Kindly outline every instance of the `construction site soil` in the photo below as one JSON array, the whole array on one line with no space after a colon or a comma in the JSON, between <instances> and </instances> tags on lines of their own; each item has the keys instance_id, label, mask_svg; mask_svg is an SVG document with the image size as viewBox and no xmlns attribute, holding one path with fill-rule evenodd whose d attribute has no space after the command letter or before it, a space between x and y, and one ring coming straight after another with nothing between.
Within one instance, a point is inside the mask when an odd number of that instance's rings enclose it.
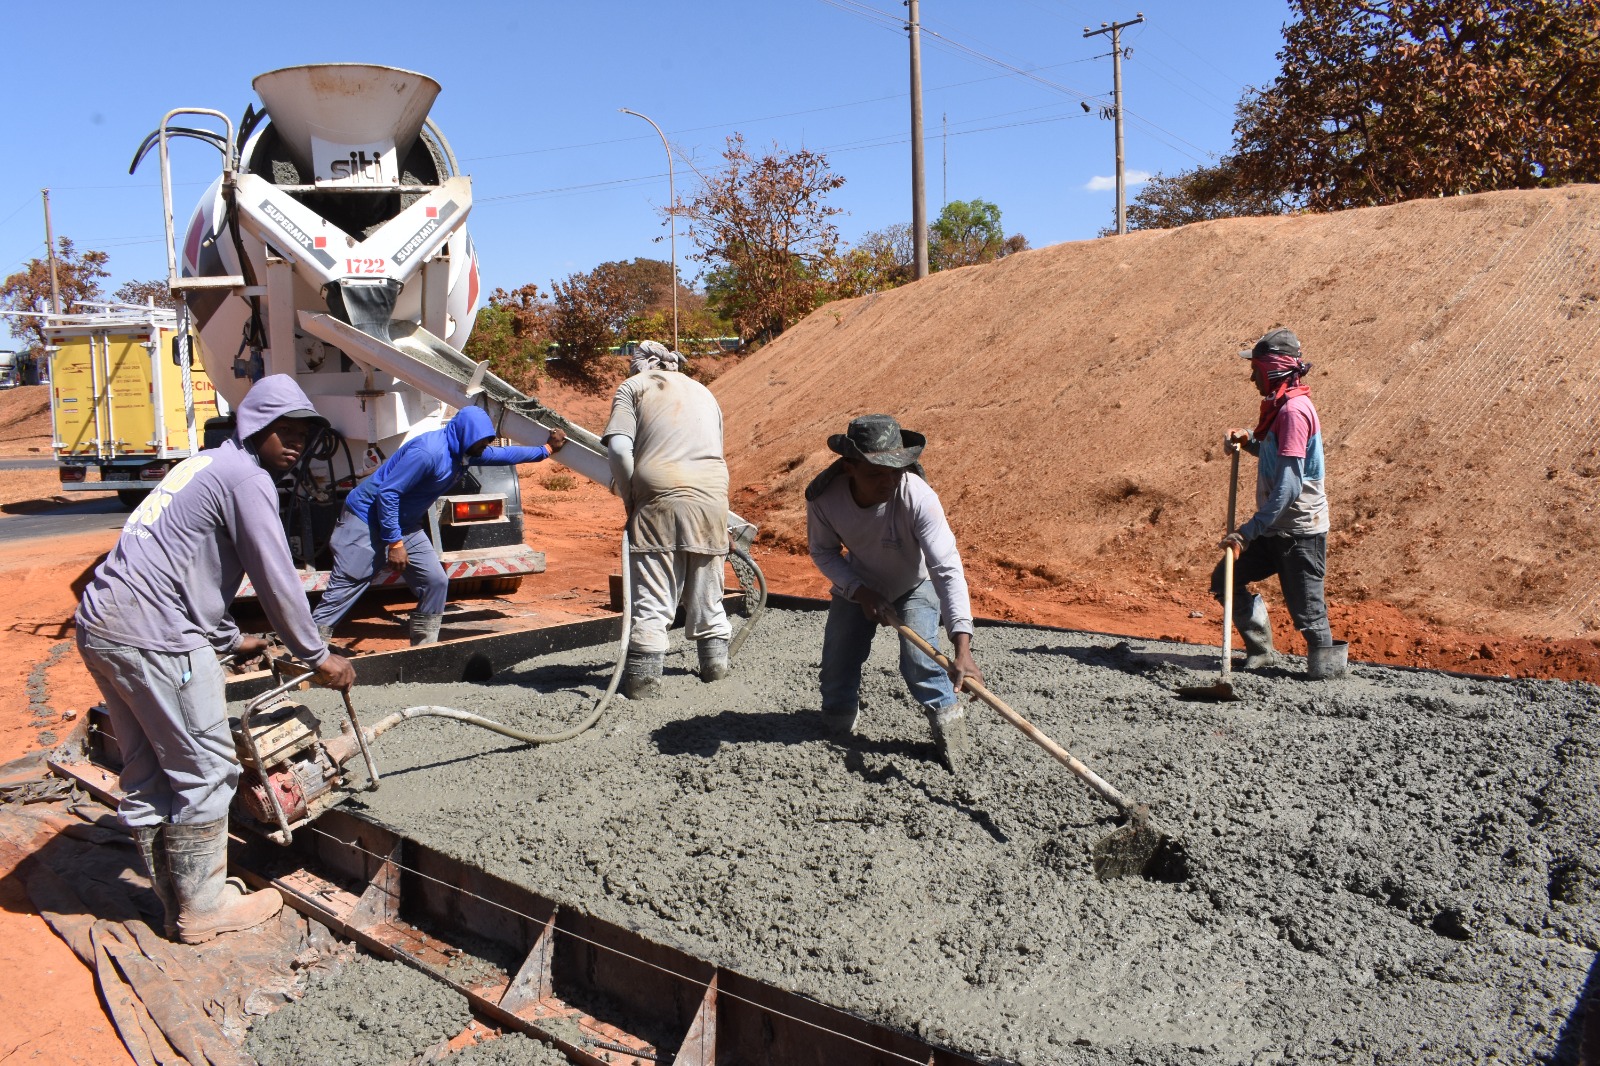
<instances>
[{"instance_id":1,"label":"construction site soil","mask_svg":"<svg viewBox=\"0 0 1600 1066\"><path fill-rule=\"evenodd\" d=\"M969 1053L1029 1063L1145 1063L1573 1061L1579 1034L1568 1025L1600 948L1600 871L1592 844L1600 828L1600 689L1581 683L1478 680L1360 665L1343 680L1303 681L1298 660L1236 682L1244 701L1223 705L1179 701L1173 687L1214 680L1215 659L1190 647L1018 627L981 627L975 645L992 689L1151 811L1156 823L1186 847L1186 868L1168 881L1094 879L1088 850L1113 824L1113 812L1010 725L974 704L975 770L960 779L944 771L896 669L894 640L880 638L867 668L859 735L844 744L827 739L815 701L822 614L769 611L724 682L707 686L690 673L692 648L671 656L663 699L617 703L595 730L571 744L531 748L443 719L410 721L378 742L382 789L353 796L346 806L470 864L699 956ZM607 680L609 647L527 661L488 685L398 685L358 693L364 719L421 703L460 707L539 733L579 720ZM326 722L339 718L335 697L311 693Z\"/></svg>"}]
</instances>

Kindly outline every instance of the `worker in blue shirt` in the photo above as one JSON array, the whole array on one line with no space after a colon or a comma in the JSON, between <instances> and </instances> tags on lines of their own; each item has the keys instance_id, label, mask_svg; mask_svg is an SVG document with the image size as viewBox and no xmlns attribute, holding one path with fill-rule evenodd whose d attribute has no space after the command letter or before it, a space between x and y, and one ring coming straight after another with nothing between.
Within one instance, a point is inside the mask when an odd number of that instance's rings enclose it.
<instances>
[{"instance_id":1,"label":"worker in blue shirt","mask_svg":"<svg viewBox=\"0 0 1600 1066\"><path fill-rule=\"evenodd\" d=\"M325 641L383 565L400 572L419 604L410 617L410 644L436 643L448 590L448 580L427 530L427 514L435 502L456 483L469 465L513 465L546 460L566 443L562 429L551 429L548 444L537 447L489 447L495 435L493 424L482 408L468 407L459 411L445 427L418 436L407 442L349 494L330 544L334 559L330 580L312 617Z\"/></svg>"}]
</instances>

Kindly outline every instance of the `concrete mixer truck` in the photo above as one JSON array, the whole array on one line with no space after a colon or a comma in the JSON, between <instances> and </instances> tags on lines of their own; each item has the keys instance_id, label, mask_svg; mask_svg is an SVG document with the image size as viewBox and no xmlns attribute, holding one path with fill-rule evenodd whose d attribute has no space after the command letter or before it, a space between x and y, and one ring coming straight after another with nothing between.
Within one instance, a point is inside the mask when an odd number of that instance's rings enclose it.
<instances>
[{"instance_id":1,"label":"concrete mixer truck","mask_svg":"<svg viewBox=\"0 0 1600 1066\"><path fill-rule=\"evenodd\" d=\"M223 400L235 405L263 374L292 374L332 425L283 484L283 520L308 592L324 587L328 568L327 542L348 491L409 437L439 426L465 403L485 406L504 438L537 446L559 425L569 435L558 461L603 485L611 476L599 438L540 405L462 354L480 294L479 261L466 227L473 191L444 136L427 115L441 86L425 75L386 66L340 63L289 67L259 75L252 83L264 107L247 107L237 128L221 110L175 108L139 148L130 172L154 149L159 152L170 287L186 301L205 369ZM438 506L432 531L451 579L509 584L543 567L543 556L524 544L515 468L474 467ZM179 234L173 222L170 146L178 138L201 140L220 152L221 168ZM734 546L747 548L756 530L730 514ZM210 434L224 437L232 428L219 419Z\"/></svg>"}]
</instances>

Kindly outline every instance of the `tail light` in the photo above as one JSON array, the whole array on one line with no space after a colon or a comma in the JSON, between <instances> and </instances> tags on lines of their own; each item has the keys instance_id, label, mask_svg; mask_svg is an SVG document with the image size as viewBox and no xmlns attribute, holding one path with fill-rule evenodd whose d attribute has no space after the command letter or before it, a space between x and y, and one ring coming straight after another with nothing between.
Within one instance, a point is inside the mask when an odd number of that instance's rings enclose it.
<instances>
[{"instance_id":1,"label":"tail light","mask_svg":"<svg viewBox=\"0 0 1600 1066\"><path fill-rule=\"evenodd\" d=\"M490 521L499 519L503 516L504 500L497 499L486 499L457 500L452 503L452 519L455 523Z\"/></svg>"},{"instance_id":2,"label":"tail light","mask_svg":"<svg viewBox=\"0 0 1600 1066\"><path fill-rule=\"evenodd\" d=\"M61 483L78 483L86 481L86 468L81 466L63 466L58 469Z\"/></svg>"},{"instance_id":3,"label":"tail light","mask_svg":"<svg viewBox=\"0 0 1600 1066\"><path fill-rule=\"evenodd\" d=\"M142 467L139 476L140 480L144 481L159 482L165 477L170 467L168 463L157 463Z\"/></svg>"}]
</instances>

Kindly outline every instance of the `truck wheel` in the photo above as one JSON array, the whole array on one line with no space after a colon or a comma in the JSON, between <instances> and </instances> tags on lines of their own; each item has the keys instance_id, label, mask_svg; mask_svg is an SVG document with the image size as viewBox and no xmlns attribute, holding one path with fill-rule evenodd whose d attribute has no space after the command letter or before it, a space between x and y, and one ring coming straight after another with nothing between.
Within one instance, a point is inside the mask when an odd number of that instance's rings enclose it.
<instances>
[{"instance_id":1,"label":"truck wheel","mask_svg":"<svg viewBox=\"0 0 1600 1066\"><path fill-rule=\"evenodd\" d=\"M120 504L129 511L136 509L144 499L147 493L142 491L126 490L117 490L117 496Z\"/></svg>"}]
</instances>

